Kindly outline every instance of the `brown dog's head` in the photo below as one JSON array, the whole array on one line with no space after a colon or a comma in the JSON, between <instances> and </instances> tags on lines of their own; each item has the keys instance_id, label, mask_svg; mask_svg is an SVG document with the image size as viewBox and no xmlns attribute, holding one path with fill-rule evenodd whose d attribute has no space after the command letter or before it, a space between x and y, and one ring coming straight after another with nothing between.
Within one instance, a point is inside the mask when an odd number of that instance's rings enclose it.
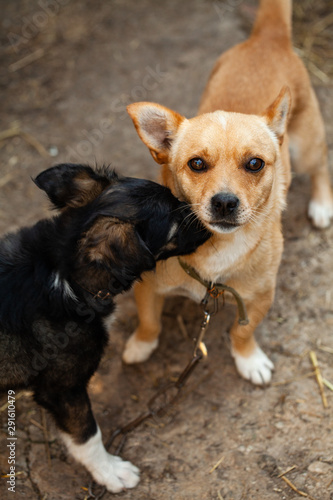
<instances>
[{"instance_id":1,"label":"brown dog's head","mask_svg":"<svg viewBox=\"0 0 333 500\"><path fill-rule=\"evenodd\" d=\"M280 149L286 129L290 103L290 92L286 87L262 116L220 111L204 114L191 119L187 119L174 111L154 103L135 103L128 106L128 111L142 140L148 147L156 162L163 165L163 180L176 196L190 203L201 221L214 233L230 233L250 222L257 223L262 220L261 214L267 216L274 210L280 211L284 204L286 188L288 181L280 156Z\"/></svg>"}]
</instances>

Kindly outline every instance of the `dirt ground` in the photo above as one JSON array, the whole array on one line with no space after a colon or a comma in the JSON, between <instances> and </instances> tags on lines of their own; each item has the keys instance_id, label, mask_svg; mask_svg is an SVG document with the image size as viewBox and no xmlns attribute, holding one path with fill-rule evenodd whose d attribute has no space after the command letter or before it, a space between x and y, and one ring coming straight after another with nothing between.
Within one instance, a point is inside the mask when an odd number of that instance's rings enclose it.
<instances>
[{"instance_id":1,"label":"dirt ground","mask_svg":"<svg viewBox=\"0 0 333 500\"><path fill-rule=\"evenodd\" d=\"M64 161L110 163L124 174L158 179L158 169L139 139L125 110L125 104L140 100L160 102L190 117L195 115L201 93L215 60L221 52L247 37L257 4L252 0L170 0L163 2L148 0L97 0L1 1L1 97L0 136L10 128L10 137L0 142L0 234L14 230L49 214L47 202L29 178L52 164ZM325 410L313 373L308 351L315 350L323 377L333 383L333 247L333 227L326 231L314 231L305 216L310 184L307 178L298 176L293 179L284 221L285 247L274 306L256 333L259 343L274 362L276 368L271 386L264 388L255 387L238 376L229 352L227 332L233 319L234 309L227 306L214 317L207 337L208 361L199 366L186 387L183 397L168 419L143 425L130 436L121 455L141 468L141 482L137 488L117 495L124 500L295 500L302 497L278 475L295 465L286 476L306 497L321 500L333 500L333 393L325 387L329 408ZM155 390L182 370L190 356L192 345L179 323L181 317L189 336L194 336L201 320L200 308L189 300L176 298L168 300L164 314L160 346L148 362L139 366L124 366L120 360L124 344L137 322L133 295L129 294L119 299L118 320L111 330L110 343L90 390L94 411L106 440L113 429L138 415ZM16 454L17 477L15 494L7 491L6 477L0 479L0 498L63 500L87 498L88 473L66 455L52 422L32 401L29 395L23 394L16 402L17 433ZM323 112L327 129L331 168L333 164L333 144L332 15L333 3L308 0L295 5L295 38L299 52L305 57ZM8 473L8 459L5 399L0 399L0 474ZM302 38L313 30L322 37L317 44Z\"/></svg>"}]
</instances>

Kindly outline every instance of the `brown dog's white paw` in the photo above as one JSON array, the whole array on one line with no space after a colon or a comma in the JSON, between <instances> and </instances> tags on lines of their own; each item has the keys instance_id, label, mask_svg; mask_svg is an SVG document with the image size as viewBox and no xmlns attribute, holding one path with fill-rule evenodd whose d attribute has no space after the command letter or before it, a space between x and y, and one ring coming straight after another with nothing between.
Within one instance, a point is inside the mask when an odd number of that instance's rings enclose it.
<instances>
[{"instance_id":1,"label":"brown dog's white paw","mask_svg":"<svg viewBox=\"0 0 333 500\"><path fill-rule=\"evenodd\" d=\"M309 202L308 215L311 220L314 226L318 228L323 229L329 227L331 219L333 218L333 203L326 204L317 202L313 200Z\"/></svg>"},{"instance_id":2,"label":"brown dog's white paw","mask_svg":"<svg viewBox=\"0 0 333 500\"><path fill-rule=\"evenodd\" d=\"M237 370L240 375L247 380L251 381L254 385L264 385L269 383L271 379L274 368L273 364L263 351L262 351L258 345L250 356L246 357L241 355L232 349L232 355L234 358Z\"/></svg>"},{"instance_id":3,"label":"brown dog's white paw","mask_svg":"<svg viewBox=\"0 0 333 500\"><path fill-rule=\"evenodd\" d=\"M137 340L135 332L128 340L126 344L125 349L122 356L123 361L127 364L131 364L143 362L147 360L158 345L158 339L151 342L148 342Z\"/></svg>"}]
</instances>

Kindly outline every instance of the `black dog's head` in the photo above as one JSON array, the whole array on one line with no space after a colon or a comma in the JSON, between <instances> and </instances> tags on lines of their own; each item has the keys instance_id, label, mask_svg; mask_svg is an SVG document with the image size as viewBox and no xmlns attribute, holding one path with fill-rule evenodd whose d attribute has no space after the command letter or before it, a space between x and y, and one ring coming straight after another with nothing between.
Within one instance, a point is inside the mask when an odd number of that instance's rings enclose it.
<instances>
[{"instance_id":1,"label":"black dog's head","mask_svg":"<svg viewBox=\"0 0 333 500\"><path fill-rule=\"evenodd\" d=\"M75 234L78 244L75 250L76 264L77 273L82 273L85 266L92 271L94 263L98 268L107 270L111 276L120 281L122 290L129 288L133 281L143 272L154 268L156 260L166 259L172 256L192 253L196 248L207 240L210 235L200 223L188 205L176 199L168 188L147 180L116 176L115 172L105 168L94 170L87 166L68 164L61 164L39 174L35 180L36 185L46 193L56 208L62 209L62 218L66 221L68 238Z\"/></svg>"}]
</instances>

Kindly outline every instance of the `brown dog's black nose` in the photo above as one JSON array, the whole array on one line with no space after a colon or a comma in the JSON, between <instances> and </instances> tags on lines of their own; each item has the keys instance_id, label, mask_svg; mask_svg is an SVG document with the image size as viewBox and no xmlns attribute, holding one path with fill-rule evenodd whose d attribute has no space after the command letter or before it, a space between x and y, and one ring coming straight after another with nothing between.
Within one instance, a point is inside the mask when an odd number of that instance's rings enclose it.
<instances>
[{"instance_id":1,"label":"brown dog's black nose","mask_svg":"<svg viewBox=\"0 0 333 500\"><path fill-rule=\"evenodd\" d=\"M230 193L224 193L222 192L217 194L212 198L211 203L214 215L216 215L224 217L233 215L239 205L239 201L238 197Z\"/></svg>"}]
</instances>

